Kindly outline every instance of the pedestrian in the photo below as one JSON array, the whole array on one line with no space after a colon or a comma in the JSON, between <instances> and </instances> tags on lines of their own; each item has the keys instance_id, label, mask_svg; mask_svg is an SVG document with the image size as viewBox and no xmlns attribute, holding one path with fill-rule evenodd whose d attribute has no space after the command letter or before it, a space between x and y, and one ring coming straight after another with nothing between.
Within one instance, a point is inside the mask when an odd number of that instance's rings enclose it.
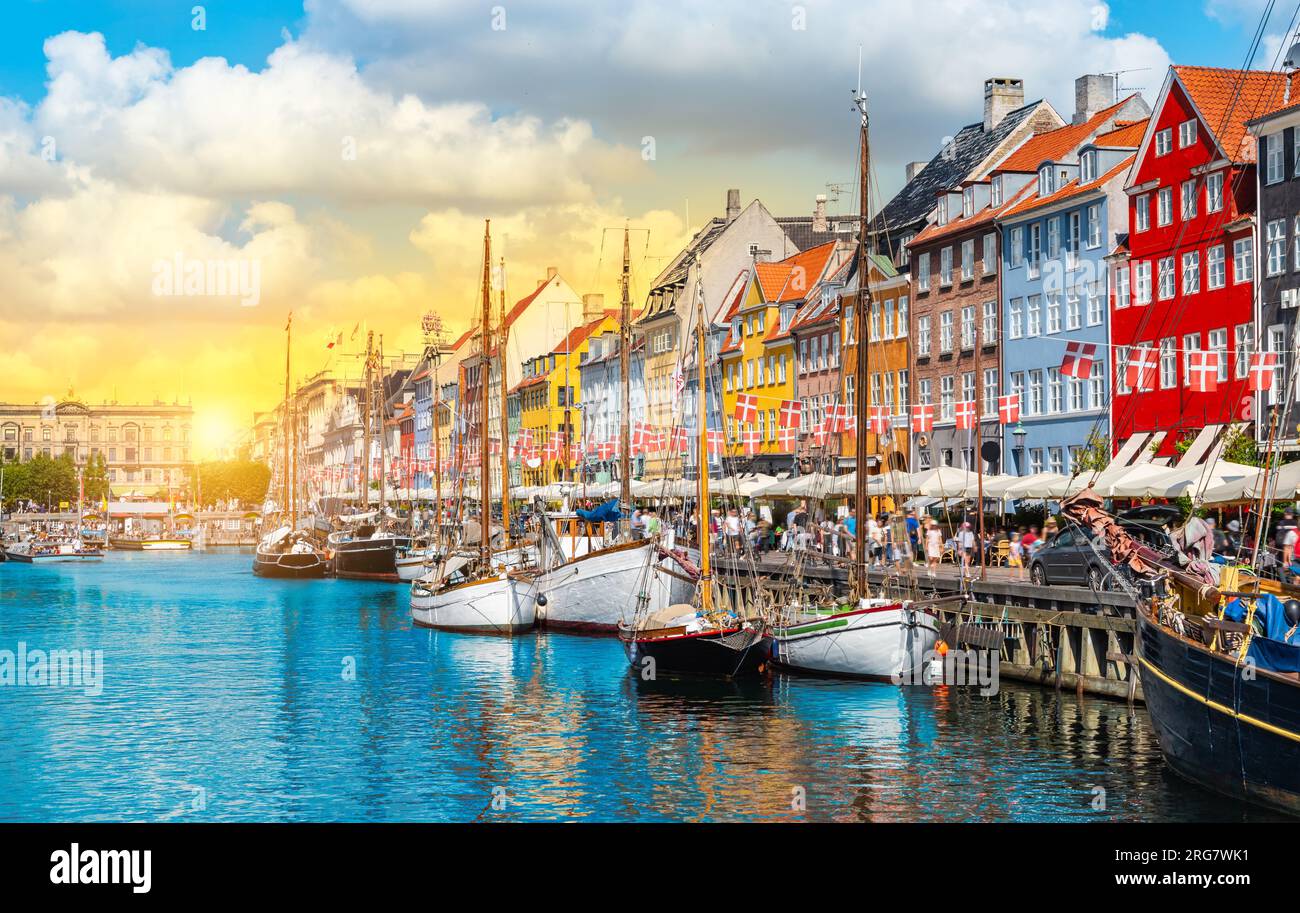
<instances>
[{"instance_id":1,"label":"pedestrian","mask_svg":"<svg viewBox=\"0 0 1300 913\"><path fill-rule=\"evenodd\" d=\"M957 547L961 557L962 576L969 576L969 570L975 553L976 539L969 521L963 521L957 540Z\"/></svg>"},{"instance_id":2,"label":"pedestrian","mask_svg":"<svg viewBox=\"0 0 1300 913\"><path fill-rule=\"evenodd\" d=\"M1019 532L1011 532L1008 561L1008 567L1014 570L1013 580L1025 580L1025 551Z\"/></svg>"},{"instance_id":3,"label":"pedestrian","mask_svg":"<svg viewBox=\"0 0 1300 913\"><path fill-rule=\"evenodd\" d=\"M943 554L943 536L938 524L934 519L930 519L926 531L925 539L928 577L935 578Z\"/></svg>"}]
</instances>

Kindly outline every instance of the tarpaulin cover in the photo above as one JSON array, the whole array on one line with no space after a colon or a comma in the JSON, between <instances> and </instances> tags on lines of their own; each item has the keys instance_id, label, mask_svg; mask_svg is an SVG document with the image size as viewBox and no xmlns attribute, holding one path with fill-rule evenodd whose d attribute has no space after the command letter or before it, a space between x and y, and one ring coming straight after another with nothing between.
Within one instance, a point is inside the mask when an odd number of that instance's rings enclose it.
<instances>
[{"instance_id":1,"label":"tarpaulin cover","mask_svg":"<svg viewBox=\"0 0 1300 913\"><path fill-rule=\"evenodd\" d=\"M577 509L575 512L580 519L589 522L612 522L618 520L621 516L618 499L614 498L609 500L592 510Z\"/></svg>"}]
</instances>

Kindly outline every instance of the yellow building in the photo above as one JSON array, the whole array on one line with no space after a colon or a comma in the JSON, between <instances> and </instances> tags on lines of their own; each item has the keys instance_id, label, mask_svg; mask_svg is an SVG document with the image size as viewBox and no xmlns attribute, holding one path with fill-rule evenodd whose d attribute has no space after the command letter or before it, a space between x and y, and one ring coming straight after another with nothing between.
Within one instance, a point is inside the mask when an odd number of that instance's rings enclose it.
<instances>
[{"instance_id":1,"label":"yellow building","mask_svg":"<svg viewBox=\"0 0 1300 913\"><path fill-rule=\"evenodd\" d=\"M617 330L617 311L610 310L602 317L574 329L552 352L523 361L523 378L509 393L519 398L519 432L530 444L520 456L523 462L522 479L524 485L542 485L577 477L577 467L570 448L578 441L573 429L583 427L578 406L581 401L580 365L587 351L591 336Z\"/></svg>"},{"instance_id":2,"label":"yellow building","mask_svg":"<svg viewBox=\"0 0 1300 913\"><path fill-rule=\"evenodd\" d=\"M755 263L749 282L731 306L726 318L730 326L720 351L723 380L723 401L729 456L752 459L748 469L769 472L788 467L789 457L796 452L797 434L781 435L781 410L784 403L797 400L794 340L790 330L800 309L816 295L824 277L834 272L844 262L845 250L837 250L837 242L829 242L776 263ZM739 415L737 406L743 396L748 408Z\"/></svg>"}]
</instances>

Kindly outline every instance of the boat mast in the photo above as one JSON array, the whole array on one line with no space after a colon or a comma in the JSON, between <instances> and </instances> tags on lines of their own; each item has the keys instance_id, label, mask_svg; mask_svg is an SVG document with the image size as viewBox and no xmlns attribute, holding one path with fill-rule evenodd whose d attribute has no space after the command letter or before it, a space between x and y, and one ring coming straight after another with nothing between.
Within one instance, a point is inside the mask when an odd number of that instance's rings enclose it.
<instances>
[{"instance_id":1,"label":"boat mast","mask_svg":"<svg viewBox=\"0 0 1300 913\"><path fill-rule=\"evenodd\" d=\"M438 375L441 362L441 343L438 343L433 357L435 361L433 380L434 384L434 398L432 422L434 439L435 518L435 541L441 546L443 510L441 480L442 467L441 462L440 437L440 383Z\"/></svg>"},{"instance_id":2,"label":"boat mast","mask_svg":"<svg viewBox=\"0 0 1300 913\"><path fill-rule=\"evenodd\" d=\"M387 389L383 382L384 375L383 370L384 361L383 350L383 336L381 333L378 352L379 380L381 387L378 406L379 414L380 453L381 457L380 467L379 508L381 520L386 506L387 466L387 420L388 416L387 403Z\"/></svg>"},{"instance_id":3,"label":"boat mast","mask_svg":"<svg viewBox=\"0 0 1300 913\"><path fill-rule=\"evenodd\" d=\"M284 500L282 514L289 512L291 529L295 524L296 519L293 514L291 491L292 479L292 470L290 454L291 446L291 410L290 385L291 329L292 315L290 311L286 325L286 366L285 377L283 446L284 454Z\"/></svg>"},{"instance_id":4,"label":"boat mast","mask_svg":"<svg viewBox=\"0 0 1300 913\"><path fill-rule=\"evenodd\" d=\"M479 379L480 389L480 526L480 560L483 573L488 573L491 558L490 537L490 474L489 470L490 450L488 422L489 396L488 378L490 362L490 281L491 259L490 220L485 220L481 323L481 353Z\"/></svg>"},{"instance_id":5,"label":"boat mast","mask_svg":"<svg viewBox=\"0 0 1300 913\"><path fill-rule=\"evenodd\" d=\"M506 294L504 256L499 259L500 267L500 322L498 330L498 360L500 367L500 415L499 424L502 483L502 505L503 527L506 546L510 540L509 471L509 461L507 449L508 428L507 415L506 356L508 336L508 329L506 321Z\"/></svg>"},{"instance_id":6,"label":"boat mast","mask_svg":"<svg viewBox=\"0 0 1300 913\"><path fill-rule=\"evenodd\" d=\"M869 162L869 121L865 95L859 86L854 98L860 117L859 207L860 217L857 257L858 292L857 296L858 314L855 324L856 333L855 384L854 399L856 430L855 440L856 596L861 600L869 595L867 572L868 560L865 536L867 507L867 392L869 384L867 330L871 301L869 285L869 265L867 249Z\"/></svg>"},{"instance_id":7,"label":"boat mast","mask_svg":"<svg viewBox=\"0 0 1300 913\"><path fill-rule=\"evenodd\" d=\"M369 503L369 471L371 451L372 372L373 331L368 331L365 363L364 367L363 408L363 452L361 458L361 484L363 501L362 512L368 511Z\"/></svg>"},{"instance_id":8,"label":"boat mast","mask_svg":"<svg viewBox=\"0 0 1300 913\"><path fill-rule=\"evenodd\" d=\"M623 260L621 282L620 340L621 419L620 426L620 508L630 511L631 500L630 479L631 470L630 451L630 357L631 339L630 260L629 228L625 221L623 245Z\"/></svg>"},{"instance_id":9,"label":"boat mast","mask_svg":"<svg viewBox=\"0 0 1300 913\"><path fill-rule=\"evenodd\" d=\"M702 291L697 283L697 352L698 390L697 413L697 459L699 470L697 521L701 552L701 574L700 579L701 609L706 618L712 613L711 539L708 524L709 498L709 478L707 440L706 353L706 335L705 312ZM696 261L697 276L699 269L698 255Z\"/></svg>"}]
</instances>

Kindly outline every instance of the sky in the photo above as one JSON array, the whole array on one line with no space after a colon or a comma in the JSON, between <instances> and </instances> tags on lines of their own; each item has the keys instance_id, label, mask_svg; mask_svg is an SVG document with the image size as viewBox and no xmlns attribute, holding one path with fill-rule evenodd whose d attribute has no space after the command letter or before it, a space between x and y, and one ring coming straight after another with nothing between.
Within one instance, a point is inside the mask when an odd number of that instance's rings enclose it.
<instances>
[{"instance_id":1,"label":"sky","mask_svg":"<svg viewBox=\"0 0 1300 913\"><path fill-rule=\"evenodd\" d=\"M352 368L367 329L383 335L387 353L418 350L420 316L434 310L453 334L467 327L476 301L484 218L492 218L495 254L505 256L507 296L521 298L554 265L577 291L615 295L623 224L634 226L633 289L641 292L694 229L721 212L730 186L779 215L809 214L816 194L830 193L832 213L852 213L856 126L849 104L860 66L871 110L874 183L881 201L900 188L906 162L929 159L958 128L981 118L983 79L1011 75L1024 80L1027 100L1045 98L1069 119L1075 76L1120 71L1121 85L1154 101L1170 62L1241 67L1268 0L1099 1L1093 0L713 0L586 0L210 0L7 0L0 40L0 400L37 402L72 394L86 401L193 401L200 457L225 446L282 396L285 316L293 311L295 377ZM1254 66L1270 67L1293 24L1295 5L1277 2Z\"/></svg>"}]
</instances>

